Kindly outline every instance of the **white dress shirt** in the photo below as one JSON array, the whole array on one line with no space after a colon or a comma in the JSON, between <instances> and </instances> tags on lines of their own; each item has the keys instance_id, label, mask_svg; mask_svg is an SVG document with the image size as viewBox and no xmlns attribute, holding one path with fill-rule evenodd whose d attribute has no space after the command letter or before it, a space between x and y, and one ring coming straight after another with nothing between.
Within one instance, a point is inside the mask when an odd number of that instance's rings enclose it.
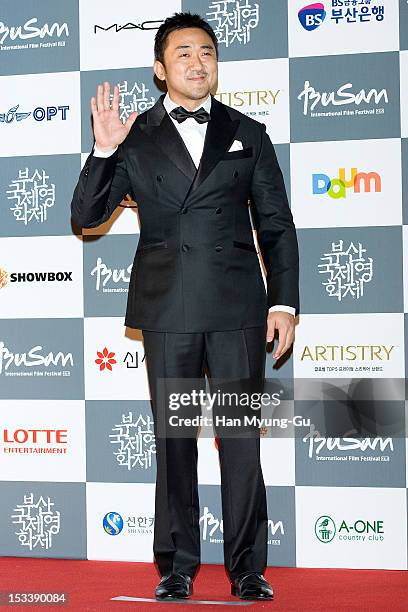
<instances>
[{"instance_id":1,"label":"white dress shirt","mask_svg":"<svg viewBox=\"0 0 408 612\"><path fill-rule=\"evenodd\" d=\"M194 118L190 117L181 123L169 116L183 140L197 169L203 152L205 138L207 127L207 123L198 123ZM180 105L173 101L167 93L163 101L163 104L168 114L169 112ZM283 311L295 315L295 308L283 305L274 305L269 308L269 312L278 311ZM112 155L116 151L117 147L107 151L100 151L95 144L93 156L106 158ZM211 96L209 95L205 101L192 111L202 107L209 113L211 108Z\"/></svg>"}]
</instances>

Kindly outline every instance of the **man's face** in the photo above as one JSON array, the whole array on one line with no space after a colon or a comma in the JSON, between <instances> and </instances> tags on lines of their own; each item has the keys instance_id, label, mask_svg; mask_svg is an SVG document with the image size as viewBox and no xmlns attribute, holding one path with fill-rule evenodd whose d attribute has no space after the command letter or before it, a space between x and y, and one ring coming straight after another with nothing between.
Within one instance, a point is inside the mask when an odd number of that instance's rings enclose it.
<instances>
[{"instance_id":1,"label":"man's face","mask_svg":"<svg viewBox=\"0 0 408 612\"><path fill-rule=\"evenodd\" d=\"M187 28L170 32L164 54L164 64L158 61L154 63L155 74L161 80L165 80L170 97L177 103L182 104L190 101L190 106L195 107L194 102L199 102L207 97L210 92L215 92L217 84L218 70L215 47L210 37L204 30L197 28Z\"/></svg>"}]
</instances>

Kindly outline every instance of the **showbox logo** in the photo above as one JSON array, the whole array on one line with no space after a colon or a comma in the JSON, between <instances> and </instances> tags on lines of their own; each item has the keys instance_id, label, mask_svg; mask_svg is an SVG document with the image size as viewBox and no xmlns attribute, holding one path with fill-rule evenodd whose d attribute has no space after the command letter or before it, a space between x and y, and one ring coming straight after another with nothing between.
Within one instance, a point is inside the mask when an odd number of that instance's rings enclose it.
<instances>
[{"instance_id":1,"label":"showbox logo","mask_svg":"<svg viewBox=\"0 0 408 612\"><path fill-rule=\"evenodd\" d=\"M304 7L298 11L298 16L299 20L304 29L308 31L312 31L319 27L323 22L326 16L326 12L323 3L315 3Z\"/></svg>"},{"instance_id":2,"label":"showbox logo","mask_svg":"<svg viewBox=\"0 0 408 612\"><path fill-rule=\"evenodd\" d=\"M62 282L73 281L72 275L73 271L45 272L14 272L9 275L6 270L0 270L0 288L5 287L8 283L43 282ZM3 283L1 282L1 278L3 278Z\"/></svg>"}]
</instances>

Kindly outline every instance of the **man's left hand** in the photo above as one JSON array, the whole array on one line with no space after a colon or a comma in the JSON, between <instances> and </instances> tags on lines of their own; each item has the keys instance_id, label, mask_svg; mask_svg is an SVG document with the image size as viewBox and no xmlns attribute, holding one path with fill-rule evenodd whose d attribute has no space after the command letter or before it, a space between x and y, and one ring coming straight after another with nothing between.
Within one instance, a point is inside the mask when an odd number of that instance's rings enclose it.
<instances>
[{"instance_id":1,"label":"man's left hand","mask_svg":"<svg viewBox=\"0 0 408 612\"><path fill-rule=\"evenodd\" d=\"M267 321L267 336L266 341L269 342L273 341L276 328L278 331L278 345L277 349L273 355L274 359L278 359L292 346L295 336L295 318L292 314L282 311L273 311L268 314Z\"/></svg>"}]
</instances>

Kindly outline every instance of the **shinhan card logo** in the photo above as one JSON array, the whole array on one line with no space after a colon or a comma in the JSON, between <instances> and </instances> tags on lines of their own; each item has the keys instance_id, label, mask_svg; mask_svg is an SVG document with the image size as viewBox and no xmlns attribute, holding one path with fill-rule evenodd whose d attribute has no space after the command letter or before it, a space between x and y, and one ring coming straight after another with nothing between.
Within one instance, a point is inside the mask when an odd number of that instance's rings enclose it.
<instances>
[{"instance_id":1,"label":"shinhan card logo","mask_svg":"<svg viewBox=\"0 0 408 612\"><path fill-rule=\"evenodd\" d=\"M298 15L299 20L304 29L308 31L312 31L319 27L323 22L326 16L326 12L322 3L315 3L310 5L306 6L299 10Z\"/></svg>"}]
</instances>

